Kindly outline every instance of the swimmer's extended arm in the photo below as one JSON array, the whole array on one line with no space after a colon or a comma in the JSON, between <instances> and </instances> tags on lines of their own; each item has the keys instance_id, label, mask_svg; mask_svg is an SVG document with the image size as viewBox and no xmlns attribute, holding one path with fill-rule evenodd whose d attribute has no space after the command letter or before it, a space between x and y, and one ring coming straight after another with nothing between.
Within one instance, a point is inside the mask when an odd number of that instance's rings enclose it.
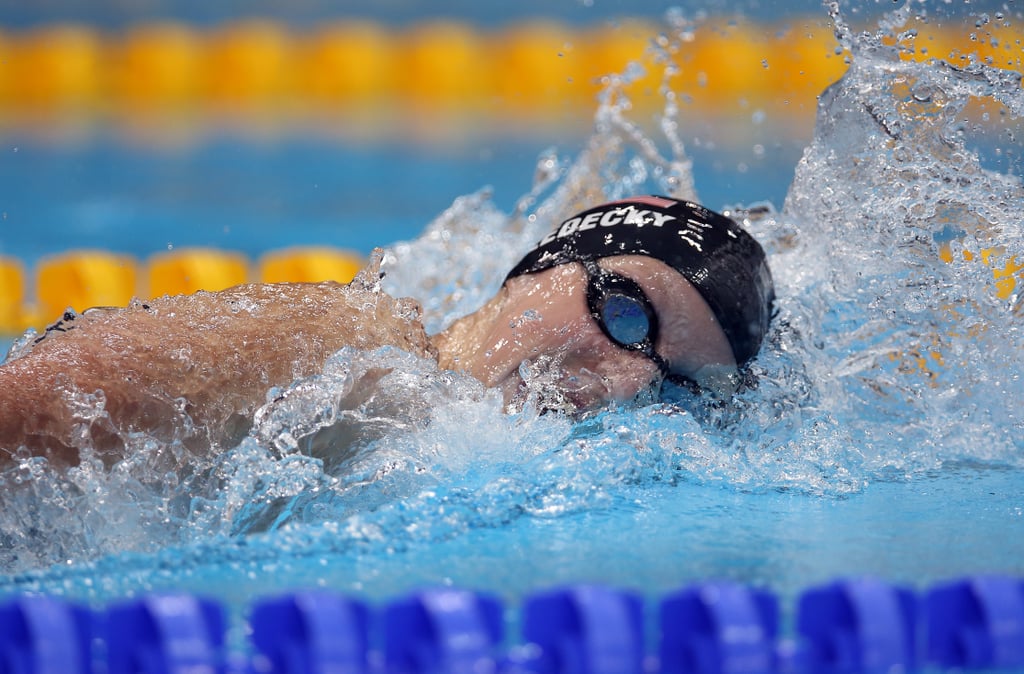
<instances>
[{"instance_id":1,"label":"swimmer's extended arm","mask_svg":"<svg viewBox=\"0 0 1024 674\"><path fill-rule=\"evenodd\" d=\"M245 285L219 292L159 298L120 309L95 309L63 322L58 330L52 330L26 353L0 366L0 461L19 446L62 463L77 463L77 447L89 445L115 454L123 450L123 434L138 430L165 440L181 438L185 446L199 450L232 441L247 430L254 410L265 401L267 390L319 371L328 357L345 345L367 350L390 344L419 355L433 355L426 334L417 319L416 305L354 282L350 287L333 283L307 284ZM96 397L103 398L106 414L97 414Z\"/></svg>"}]
</instances>

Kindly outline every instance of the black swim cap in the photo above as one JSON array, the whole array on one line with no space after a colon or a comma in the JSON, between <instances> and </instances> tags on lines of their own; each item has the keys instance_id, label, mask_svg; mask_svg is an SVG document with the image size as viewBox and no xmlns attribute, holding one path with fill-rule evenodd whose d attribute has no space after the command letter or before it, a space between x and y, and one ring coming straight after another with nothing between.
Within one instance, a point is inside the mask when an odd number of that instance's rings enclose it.
<instances>
[{"instance_id":1,"label":"black swim cap","mask_svg":"<svg viewBox=\"0 0 1024 674\"><path fill-rule=\"evenodd\" d=\"M585 262L613 256L638 254L661 260L678 271L697 289L712 311L729 341L737 364L741 364L754 357L768 328L774 295L773 283L764 252L756 240L731 219L694 203L657 196L642 196L600 205L571 217L545 238L515 266L505 279L541 271L569 262Z\"/></svg>"}]
</instances>

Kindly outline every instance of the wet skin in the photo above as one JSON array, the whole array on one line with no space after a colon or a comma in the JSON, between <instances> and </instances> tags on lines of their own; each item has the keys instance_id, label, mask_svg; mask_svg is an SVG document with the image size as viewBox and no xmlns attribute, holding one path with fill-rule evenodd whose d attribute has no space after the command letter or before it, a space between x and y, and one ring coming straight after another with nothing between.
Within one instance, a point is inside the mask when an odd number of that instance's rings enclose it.
<instances>
[{"instance_id":1,"label":"wet skin","mask_svg":"<svg viewBox=\"0 0 1024 674\"><path fill-rule=\"evenodd\" d=\"M609 340L591 316L586 301L586 275L582 265L574 263L511 279L490 302L473 314L458 321L433 339L442 367L470 373L488 386L501 388L508 403L520 395L523 381L519 366L526 361L548 360L561 370L560 387L575 409L589 409L611 401L627 401L662 376L654 362L640 352L626 350ZM729 343L703 298L680 274L662 262L642 256L621 256L599 260L599 266L638 282L650 300L661 322L656 351L668 360L674 372L682 374L713 390L727 390L737 367Z\"/></svg>"},{"instance_id":2,"label":"wet skin","mask_svg":"<svg viewBox=\"0 0 1024 674\"><path fill-rule=\"evenodd\" d=\"M512 279L484 307L428 339L413 301L393 299L375 286L376 270L370 268L348 286L333 283L311 284L246 285L219 292L160 298L122 308L91 311L65 322L26 352L0 366L0 462L18 449L47 456L55 464L75 464L78 447L88 443L114 460L123 449L118 440L125 432L142 431L164 441L177 440L196 452L229 447L249 430L255 410L266 401L267 391L321 371L328 356L345 346L368 349L391 345L420 356L436 358L442 368L463 371L502 391L511 410L520 405L525 394L521 366L548 371L567 409L589 409L611 401L627 401L662 376L657 366L645 355L619 347L608 339L591 316L586 303L586 276L581 265L571 264ZM659 261L638 255L603 259L600 266L637 281L648 296L662 323L656 350L678 371L711 388L720 387L736 369L728 342L703 299L681 275ZM101 400L106 414L97 416L89 401Z\"/></svg>"},{"instance_id":3,"label":"wet skin","mask_svg":"<svg viewBox=\"0 0 1024 674\"><path fill-rule=\"evenodd\" d=\"M358 280L346 286L337 283L245 285L219 292L159 298L122 308L87 311L46 334L26 353L0 365L0 461L21 446L58 464L78 463L78 447L91 446L111 462L123 451L121 435L141 431L164 443L178 441L186 448L199 453L232 446L247 432L256 409L265 402L268 391L320 371L328 357L347 345L364 350L391 345L420 356L435 357L413 301L395 299ZM97 415L97 401L107 413Z\"/></svg>"}]
</instances>

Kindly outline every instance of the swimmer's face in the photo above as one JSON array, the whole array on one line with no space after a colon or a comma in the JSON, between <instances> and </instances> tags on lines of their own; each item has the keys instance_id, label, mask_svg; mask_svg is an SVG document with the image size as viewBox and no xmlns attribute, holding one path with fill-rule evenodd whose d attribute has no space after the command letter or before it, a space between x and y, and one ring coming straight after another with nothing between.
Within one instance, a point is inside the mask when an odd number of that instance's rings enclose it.
<instances>
[{"instance_id":1,"label":"swimmer's face","mask_svg":"<svg viewBox=\"0 0 1024 674\"><path fill-rule=\"evenodd\" d=\"M662 371L652 358L639 351L625 349L607 336L590 312L587 301L587 274L581 264L573 263L509 279L494 313L487 316L476 352L460 360L459 369L465 369L489 386L502 388L507 403L517 405L533 389L547 406L563 409L589 409L610 401L627 401L662 378ZM684 374L702 384L716 386L724 374L730 374L737 369L728 341L701 295L679 273L662 262L642 256L620 256L600 260L597 267L634 281L648 298L660 324L653 350L671 366L673 372Z\"/></svg>"}]
</instances>

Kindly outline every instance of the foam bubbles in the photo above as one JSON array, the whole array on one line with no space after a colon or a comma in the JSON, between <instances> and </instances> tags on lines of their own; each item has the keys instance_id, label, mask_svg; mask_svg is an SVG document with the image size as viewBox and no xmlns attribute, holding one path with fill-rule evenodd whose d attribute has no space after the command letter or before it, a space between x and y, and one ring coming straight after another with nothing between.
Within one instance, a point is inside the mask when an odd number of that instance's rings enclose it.
<instances>
[{"instance_id":1,"label":"foam bubbles","mask_svg":"<svg viewBox=\"0 0 1024 674\"><path fill-rule=\"evenodd\" d=\"M987 169L977 151L967 145L962 125L979 108L998 108L1019 119L1023 109L1019 75L977 64L962 69L942 62L922 63L901 59L898 49L884 46L881 34L849 39L855 57L847 75L823 94L815 136L800 162L781 217L791 221L786 249L772 262L786 295L811 311L814 321L804 323L807 338L823 355L813 379L833 382L826 402L868 459L866 478L888 466L912 472L964 456L1019 463L1019 443L1008 440L1007 428L1020 428L1011 411L1019 391L1019 365L1014 355L1021 347L1015 296L1003 294L992 272L1022 254L1020 222L1024 191L1019 177ZM786 272L791 266L812 271ZM889 28L901 26L897 16Z\"/></svg>"}]
</instances>

